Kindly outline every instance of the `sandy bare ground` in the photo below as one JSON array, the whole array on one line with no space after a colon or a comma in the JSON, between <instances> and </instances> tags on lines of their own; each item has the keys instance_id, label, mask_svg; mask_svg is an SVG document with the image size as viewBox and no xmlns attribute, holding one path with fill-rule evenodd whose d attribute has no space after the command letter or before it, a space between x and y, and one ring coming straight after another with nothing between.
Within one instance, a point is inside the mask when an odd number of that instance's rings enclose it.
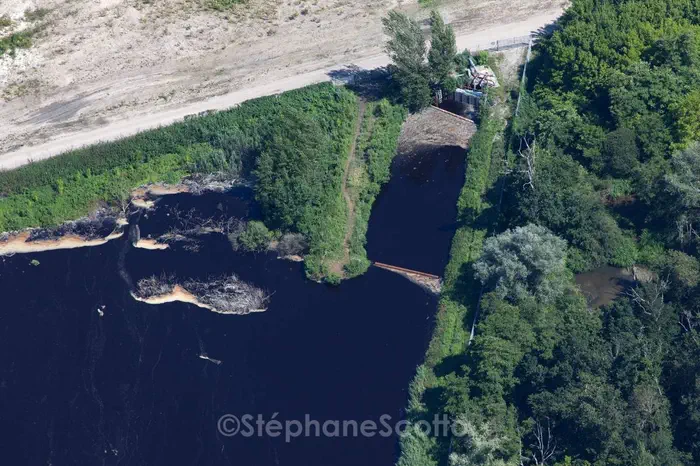
<instances>
[{"instance_id":1,"label":"sandy bare ground","mask_svg":"<svg viewBox=\"0 0 700 466\"><path fill-rule=\"evenodd\" d=\"M399 8L425 22L427 12L412 1L390 0L252 0L219 13L206 7L212 0L14 0L0 2L0 16L8 15L15 24L0 31L0 36L24 28L43 27L31 48L0 59L0 168L9 168L103 140L111 140L182 119L186 115L209 109L225 109L252 98L276 93L341 76L343 70L355 67L369 69L386 65L389 59L382 52L381 18L392 8ZM447 0L438 6L446 19L456 27L459 48L476 48L492 41L528 34L550 23L560 16L565 0ZM42 19L27 20L23 12L38 8L49 9Z\"/></svg>"},{"instance_id":2,"label":"sandy bare ground","mask_svg":"<svg viewBox=\"0 0 700 466\"><path fill-rule=\"evenodd\" d=\"M155 305L176 302L180 302L189 303L208 310L214 311L216 310L212 307L199 301L194 295L179 285L175 285L171 293L146 298L142 298L131 292L132 297L136 300L142 302Z\"/></svg>"},{"instance_id":3,"label":"sandy bare ground","mask_svg":"<svg viewBox=\"0 0 700 466\"><path fill-rule=\"evenodd\" d=\"M108 237L89 240L73 235L66 236L56 240L41 240L26 242L31 232L25 231L16 236L11 237L8 241L0 242L0 256L5 255L43 252L47 251L69 249L98 246L105 244L111 240L121 238L124 232L116 232L106 236Z\"/></svg>"}]
</instances>

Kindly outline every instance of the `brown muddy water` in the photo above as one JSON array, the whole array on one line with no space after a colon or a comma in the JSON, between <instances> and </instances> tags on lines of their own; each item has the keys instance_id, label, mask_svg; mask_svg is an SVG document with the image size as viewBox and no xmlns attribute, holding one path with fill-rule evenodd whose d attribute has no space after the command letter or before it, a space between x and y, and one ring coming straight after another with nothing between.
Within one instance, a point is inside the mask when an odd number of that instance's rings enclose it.
<instances>
[{"instance_id":1,"label":"brown muddy water","mask_svg":"<svg viewBox=\"0 0 700 466\"><path fill-rule=\"evenodd\" d=\"M592 271L576 275L575 281L586 298L590 307L595 308L601 307L609 304L624 292L634 281L631 270L609 266L605 266Z\"/></svg>"}]
</instances>

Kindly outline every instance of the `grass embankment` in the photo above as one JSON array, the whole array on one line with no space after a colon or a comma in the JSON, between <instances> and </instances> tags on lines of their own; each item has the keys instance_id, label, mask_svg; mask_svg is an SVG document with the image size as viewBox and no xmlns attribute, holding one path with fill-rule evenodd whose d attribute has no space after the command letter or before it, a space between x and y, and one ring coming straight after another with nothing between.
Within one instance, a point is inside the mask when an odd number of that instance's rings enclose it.
<instances>
[{"instance_id":1,"label":"grass embankment","mask_svg":"<svg viewBox=\"0 0 700 466\"><path fill-rule=\"evenodd\" d=\"M401 127L406 116L406 110L402 107L390 104L387 100L367 103L360 133L356 146L355 156L351 163L347 189L354 209L352 227L347 245L348 257L344 269L345 276L349 278L363 274L370 265L365 248L367 230L372 206L383 185L389 180L391 164L396 153Z\"/></svg>"},{"instance_id":2,"label":"grass embankment","mask_svg":"<svg viewBox=\"0 0 700 466\"><path fill-rule=\"evenodd\" d=\"M504 119L494 110L484 107L479 128L469 145L465 182L458 200L458 227L452 242L449 261L444 273L444 280L435 327L425 358L409 388L409 404L406 419L413 424L421 420L432 420L435 413L433 407L449 378L442 374L453 374L454 370L464 363L464 353L469 340L469 328L476 312L481 288L480 282L474 278L471 266L480 256L483 242L497 221L499 194L498 189L494 189L501 174L504 157ZM435 457L445 457L449 444L439 443L417 431L409 430L410 434L402 439L399 466L428 466L436 464Z\"/></svg>"},{"instance_id":3,"label":"grass embankment","mask_svg":"<svg viewBox=\"0 0 700 466\"><path fill-rule=\"evenodd\" d=\"M32 227L48 227L86 215L98 205L121 203L127 198L131 189L149 182L176 182L189 174L222 172L231 177L252 180L268 226L283 231L298 231L306 236L310 249L307 259L307 272L317 280L325 277L322 265L324 258L342 256L347 212L341 193L342 178L357 116L357 98L350 92L327 83L247 102L233 109L185 121L120 140L84 148L0 174L0 232Z\"/></svg>"}]
</instances>

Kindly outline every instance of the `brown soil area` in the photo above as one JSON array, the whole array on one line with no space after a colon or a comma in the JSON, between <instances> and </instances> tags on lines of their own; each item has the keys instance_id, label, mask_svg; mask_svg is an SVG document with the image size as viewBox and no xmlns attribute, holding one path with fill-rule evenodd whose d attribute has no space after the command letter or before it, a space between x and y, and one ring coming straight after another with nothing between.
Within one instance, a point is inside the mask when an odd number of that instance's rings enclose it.
<instances>
[{"instance_id":1,"label":"brown soil area","mask_svg":"<svg viewBox=\"0 0 700 466\"><path fill-rule=\"evenodd\" d=\"M6 241L0 241L0 255L6 255L41 252L53 250L71 249L103 245L109 241L123 236L123 232L114 233L104 238L88 240L74 235L65 236L57 240L41 240L26 242L30 235L30 231L25 231L17 235L11 237Z\"/></svg>"},{"instance_id":2,"label":"brown soil area","mask_svg":"<svg viewBox=\"0 0 700 466\"><path fill-rule=\"evenodd\" d=\"M403 125L399 141L399 154L405 156L419 153L427 146L457 146L466 149L477 128L474 122L434 107L429 107L419 113L410 115Z\"/></svg>"}]
</instances>

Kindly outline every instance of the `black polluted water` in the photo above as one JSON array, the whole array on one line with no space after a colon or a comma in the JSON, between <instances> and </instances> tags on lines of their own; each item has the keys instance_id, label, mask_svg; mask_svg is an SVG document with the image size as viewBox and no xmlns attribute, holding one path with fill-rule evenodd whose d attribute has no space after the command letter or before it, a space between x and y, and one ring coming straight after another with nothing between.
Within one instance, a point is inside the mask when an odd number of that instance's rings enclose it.
<instances>
[{"instance_id":1,"label":"black polluted water","mask_svg":"<svg viewBox=\"0 0 700 466\"><path fill-rule=\"evenodd\" d=\"M236 254L223 235L206 235L196 253L178 249L156 251L131 248L124 237L101 246L0 258L0 465L236 465L347 466L394 464L399 440L393 431L407 403L407 386L427 350L438 298L399 275L373 267L363 276L333 287L312 282L304 278L303 264L276 259L275 254ZM379 197L370 222L367 247L371 259L441 275L454 229L455 204L464 176L464 153L437 151L409 163L396 159L391 180ZM131 280L165 273L198 280L233 273L271 294L266 312L246 315L222 315L184 303L153 305L133 300L125 275ZM225 194L167 196L161 200L155 213L133 216L143 235L166 231L171 208L256 217L250 193L236 190Z\"/></svg>"}]
</instances>

